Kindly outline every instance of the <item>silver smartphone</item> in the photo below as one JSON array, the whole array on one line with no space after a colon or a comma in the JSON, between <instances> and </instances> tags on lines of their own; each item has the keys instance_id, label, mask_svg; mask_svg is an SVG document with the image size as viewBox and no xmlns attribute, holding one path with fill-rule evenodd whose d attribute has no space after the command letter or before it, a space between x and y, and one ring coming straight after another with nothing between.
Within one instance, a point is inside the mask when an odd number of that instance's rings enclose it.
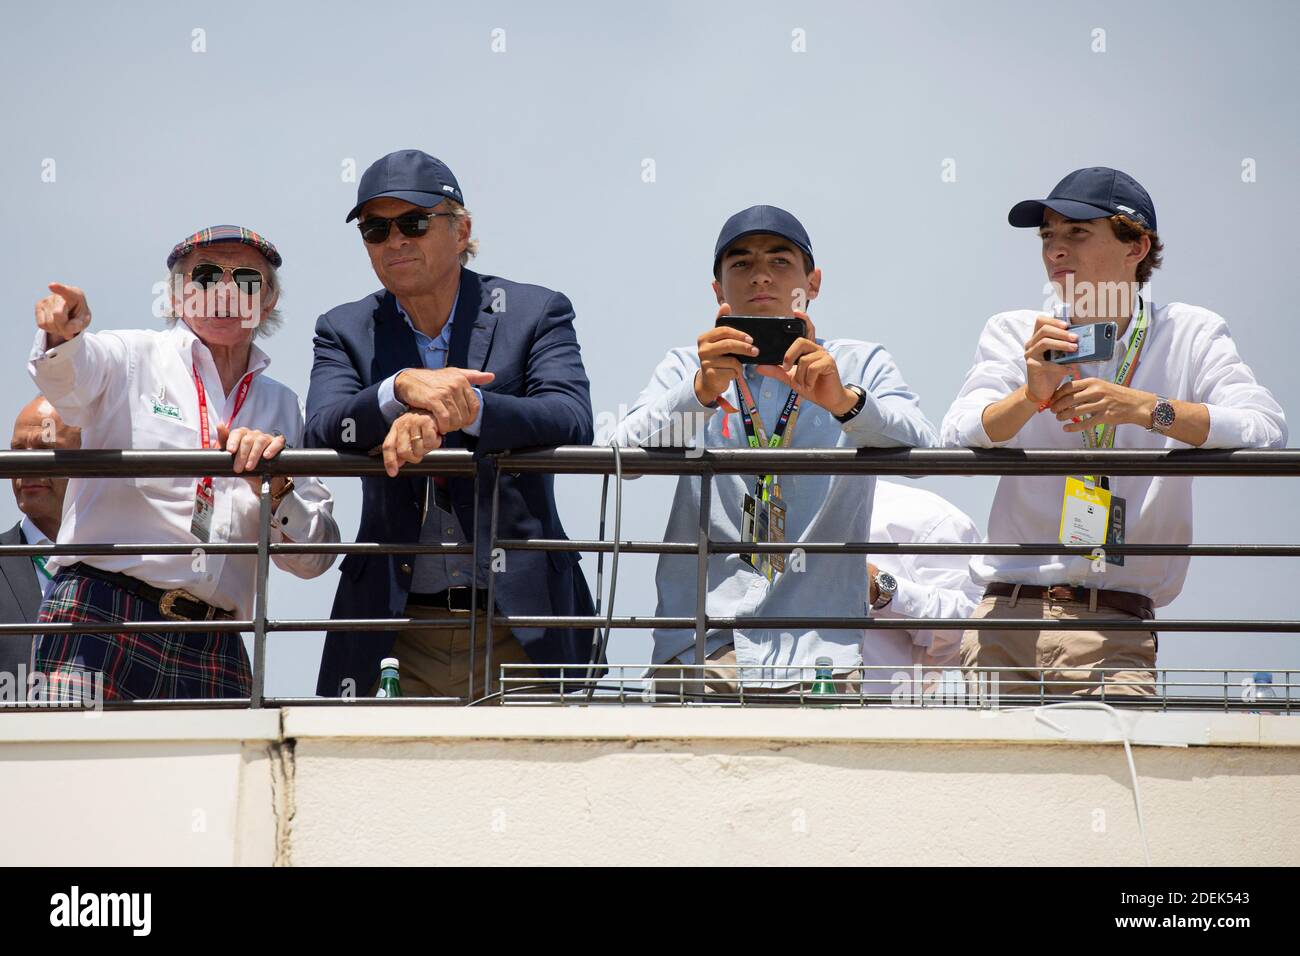
<instances>
[{"instance_id":1,"label":"silver smartphone","mask_svg":"<svg viewBox=\"0 0 1300 956\"><path fill-rule=\"evenodd\" d=\"M1046 355L1048 361L1058 364L1070 364L1107 361L1113 357L1118 334L1118 324L1113 321L1069 326L1068 331L1078 336L1077 351L1047 350Z\"/></svg>"}]
</instances>

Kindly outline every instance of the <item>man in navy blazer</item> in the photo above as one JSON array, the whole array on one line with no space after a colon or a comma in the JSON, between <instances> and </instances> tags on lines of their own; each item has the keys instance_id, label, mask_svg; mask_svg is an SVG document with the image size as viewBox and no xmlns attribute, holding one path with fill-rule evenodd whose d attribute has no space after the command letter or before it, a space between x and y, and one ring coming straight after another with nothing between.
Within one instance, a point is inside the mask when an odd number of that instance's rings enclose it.
<instances>
[{"instance_id":1,"label":"man in navy blazer","mask_svg":"<svg viewBox=\"0 0 1300 956\"><path fill-rule=\"evenodd\" d=\"M475 527L473 478L403 477L399 468L438 447L467 448L480 460L479 567L472 570L469 555L346 555L332 618L413 617L457 625L399 631L331 631L326 640L316 691L323 696L374 694L382 658L397 656L405 696L465 697L482 695L492 468L485 456L508 449L590 443L594 432L589 386L573 327L574 308L562 293L470 271L464 266L478 246L458 183L445 164L421 151L405 150L382 157L363 174L353 211L382 290L327 312L317 322L314 362L306 405L306 444L366 455L382 450L388 476L363 477L363 508L357 541L397 543L468 543ZM511 551L495 574L496 609L509 615L586 616L595 612L576 552ZM564 538L550 474L501 475L498 538ZM587 663L592 648L590 629L493 628L492 680L500 663ZM480 618L476 631L470 629L469 614L475 587ZM469 675L470 642L476 641L474 676Z\"/></svg>"}]
</instances>

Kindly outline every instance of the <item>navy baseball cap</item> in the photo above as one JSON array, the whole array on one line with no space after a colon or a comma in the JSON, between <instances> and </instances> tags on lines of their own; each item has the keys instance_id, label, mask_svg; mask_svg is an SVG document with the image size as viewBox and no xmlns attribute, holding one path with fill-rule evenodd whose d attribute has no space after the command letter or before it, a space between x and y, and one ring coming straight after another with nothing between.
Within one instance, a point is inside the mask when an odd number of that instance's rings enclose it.
<instances>
[{"instance_id":1,"label":"navy baseball cap","mask_svg":"<svg viewBox=\"0 0 1300 956\"><path fill-rule=\"evenodd\" d=\"M356 218L365 203L375 198L391 197L403 200L424 208L434 207L448 196L463 206L464 201L458 182L446 164L423 151L411 149L389 153L369 166L363 174L358 187L356 204L344 221L349 222Z\"/></svg>"},{"instance_id":2,"label":"navy baseball cap","mask_svg":"<svg viewBox=\"0 0 1300 956\"><path fill-rule=\"evenodd\" d=\"M717 276L720 259L728 247L742 237L755 234L773 234L787 239L800 249L808 258L811 268L815 263L810 240L802 224L790 213L778 207L767 205L755 205L735 214L724 223L715 245L713 273Z\"/></svg>"},{"instance_id":3,"label":"navy baseball cap","mask_svg":"<svg viewBox=\"0 0 1300 956\"><path fill-rule=\"evenodd\" d=\"M1044 208L1050 209L1071 220L1092 220L1121 214L1153 232L1158 229L1153 203L1147 191L1132 177L1121 171L1106 167L1091 167L1073 171L1058 183L1047 198L1042 200L1025 200L1013 206L1008 215L1008 221L1015 227L1037 227L1042 225Z\"/></svg>"}]
</instances>

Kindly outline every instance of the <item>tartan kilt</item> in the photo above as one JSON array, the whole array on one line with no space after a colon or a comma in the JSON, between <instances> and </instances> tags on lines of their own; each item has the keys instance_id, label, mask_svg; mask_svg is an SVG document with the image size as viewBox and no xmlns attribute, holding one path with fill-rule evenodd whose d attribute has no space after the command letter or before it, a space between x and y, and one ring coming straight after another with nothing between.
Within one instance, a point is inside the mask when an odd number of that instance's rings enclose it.
<instances>
[{"instance_id":1,"label":"tartan kilt","mask_svg":"<svg viewBox=\"0 0 1300 956\"><path fill-rule=\"evenodd\" d=\"M103 700L176 699L207 699L251 696L251 669L242 637L238 632L159 632L116 634L48 634L37 636L34 671L45 675L50 700L81 700L89 676L103 674ZM165 620L157 603L138 598L109 583L65 569L56 574L40 611L38 623L117 623Z\"/></svg>"}]
</instances>

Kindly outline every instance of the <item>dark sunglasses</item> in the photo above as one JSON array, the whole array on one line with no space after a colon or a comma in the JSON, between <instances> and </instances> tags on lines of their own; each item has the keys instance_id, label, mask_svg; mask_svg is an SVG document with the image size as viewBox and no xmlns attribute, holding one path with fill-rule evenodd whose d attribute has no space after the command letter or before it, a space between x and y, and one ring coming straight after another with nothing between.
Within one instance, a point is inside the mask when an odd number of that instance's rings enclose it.
<instances>
[{"instance_id":1,"label":"dark sunglasses","mask_svg":"<svg viewBox=\"0 0 1300 956\"><path fill-rule=\"evenodd\" d=\"M391 218L379 217L370 217L358 223L358 228L364 241L373 244L384 242L390 234L392 224L396 224L402 235L411 238L417 238L427 233L433 219L442 216L451 216L451 213L437 213L413 212Z\"/></svg>"},{"instance_id":2,"label":"dark sunglasses","mask_svg":"<svg viewBox=\"0 0 1300 956\"><path fill-rule=\"evenodd\" d=\"M195 285L206 290L222 281L226 273L230 271L231 277L241 292L249 295L259 293L266 279L259 270L249 267L229 268L213 263L199 263L190 271L190 278Z\"/></svg>"}]
</instances>

